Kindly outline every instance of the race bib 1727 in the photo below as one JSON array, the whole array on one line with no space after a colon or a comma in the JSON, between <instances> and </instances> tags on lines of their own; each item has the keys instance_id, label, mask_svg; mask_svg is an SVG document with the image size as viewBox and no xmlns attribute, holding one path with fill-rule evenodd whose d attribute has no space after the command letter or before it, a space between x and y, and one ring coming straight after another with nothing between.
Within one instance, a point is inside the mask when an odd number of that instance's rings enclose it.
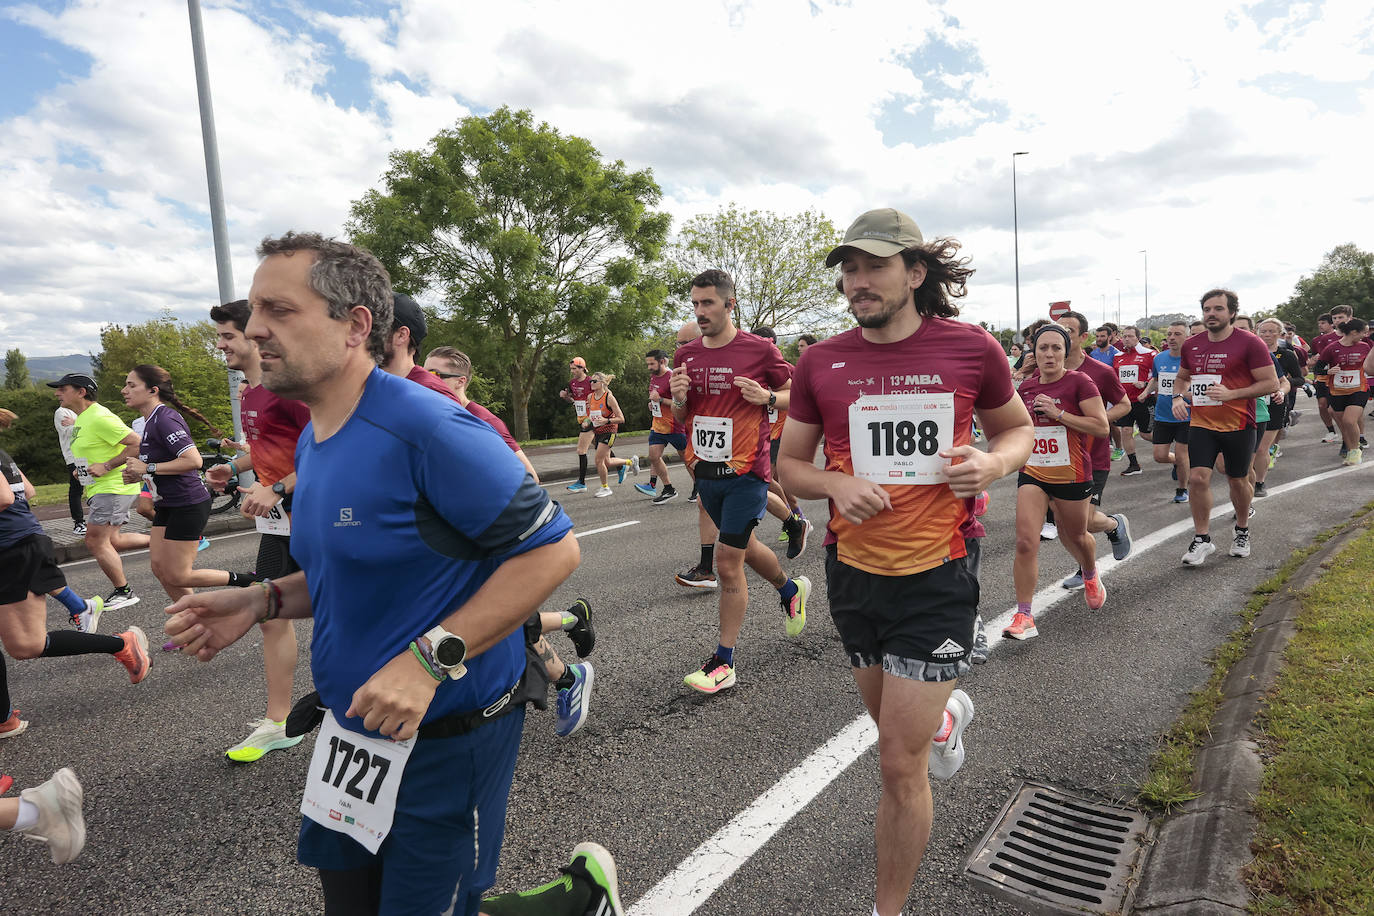
<instances>
[{"instance_id":1,"label":"race bib 1727","mask_svg":"<svg viewBox=\"0 0 1374 916\"><path fill-rule=\"evenodd\" d=\"M341 728L332 711L326 714L315 744L300 810L303 815L328 829L347 835L375 854L391 829L400 780L416 739L402 741L374 738Z\"/></svg>"}]
</instances>

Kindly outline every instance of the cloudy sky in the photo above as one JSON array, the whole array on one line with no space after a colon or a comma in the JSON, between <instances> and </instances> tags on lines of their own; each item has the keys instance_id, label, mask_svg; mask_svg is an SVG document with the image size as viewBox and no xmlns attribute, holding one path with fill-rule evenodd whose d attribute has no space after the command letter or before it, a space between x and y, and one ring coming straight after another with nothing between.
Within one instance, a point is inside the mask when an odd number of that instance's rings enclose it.
<instances>
[{"instance_id":1,"label":"cloudy sky","mask_svg":"<svg viewBox=\"0 0 1374 916\"><path fill-rule=\"evenodd\" d=\"M509 105L593 142L605 157L654 170L675 223L728 202L789 213L814 205L841 226L871 206L896 206L914 215L927 235L957 236L977 267L964 317L1007 325L1015 321L1011 153L1030 151L1017 160L1022 323L1069 298L1095 321L1116 313L1118 286L1125 320L1143 313L1147 249L1150 312L1193 310L1197 295L1212 285L1233 285L1249 311L1273 306L1338 243L1374 248L1374 7L1359 0L1302 3L1156 0L1153 4L991 0L744 0L455 3L451 0L205 0L204 17L238 295L247 293L258 239L296 227L339 232L350 203L378 181L393 148L419 148L455 119ZM186 4L180 0L43 0L0 7L0 344L37 356L94 350L102 323L142 321L166 310L199 319L218 298Z\"/></svg>"}]
</instances>

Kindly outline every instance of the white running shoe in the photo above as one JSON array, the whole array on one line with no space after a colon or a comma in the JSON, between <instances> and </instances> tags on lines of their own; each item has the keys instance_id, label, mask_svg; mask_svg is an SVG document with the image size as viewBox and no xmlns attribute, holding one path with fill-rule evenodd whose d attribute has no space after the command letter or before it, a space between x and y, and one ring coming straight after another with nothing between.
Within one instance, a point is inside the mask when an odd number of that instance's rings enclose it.
<instances>
[{"instance_id":1,"label":"white running shoe","mask_svg":"<svg viewBox=\"0 0 1374 916\"><path fill-rule=\"evenodd\" d=\"M594 498L603 498L611 496L613 492L611 487L602 485L598 489L594 494Z\"/></svg>"},{"instance_id":2,"label":"white running shoe","mask_svg":"<svg viewBox=\"0 0 1374 916\"><path fill-rule=\"evenodd\" d=\"M1182 557L1183 564L1193 566L1201 566L1207 557L1216 551L1216 545L1209 540L1204 540L1199 536L1195 535L1188 549Z\"/></svg>"},{"instance_id":3,"label":"white running shoe","mask_svg":"<svg viewBox=\"0 0 1374 916\"><path fill-rule=\"evenodd\" d=\"M1046 541L1057 539L1057 524L1046 521L1042 526L1040 534L1040 539Z\"/></svg>"},{"instance_id":4,"label":"white running shoe","mask_svg":"<svg viewBox=\"0 0 1374 916\"><path fill-rule=\"evenodd\" d=\"M1321 438L1320 442L1324 444L1331 444L1340 441L1340 435L1334 432L1329 432Z\"/></svg>"},{"instance_id":5,"label":"white running shoe","mask_svg":"<svg viewBox=\"0 0 1374 916\"><path fill-rule=\"evenodd\" d=\"M97 596L86 600L86 609L79 616L79 631L88 634L96 634L100 617L104 609L104 601Z\"/></svg>"},{"instance_id":6,"label":"white running shoe","mask_svg":"<svg viewBox=\"0 0 1374 916\"><path fill-rule=\"evenodd\" d=\"M942 741L938 736L933 740L929 757L929 772L932 777L942 780L951 779L959 770L965 759L965 748L962 738L963 732L974 717L975 709L972 701L964 691L955 688L945 706L953 724Z\"/></svg>"},{"instance_id":7,"label":"white running shoe","mask_svg":"<svg viewBox=\"0 0 1374 916\"><path fill-rule=\"evenodd\" d=\"M630 463L630 475L638 477L641 469L638 456L633 454L629 459Z\"/></svg>"},{"instance_id":8,"label":"white running shoe","mask_svg":"<svg viewBox=\"0 0 1374 916\"><path fill-rule=\"evenodd\" d=\"M266 717L249 722L252 730L248 737L226 751L225 756L234 762L245 763L255 762L271 751L290 748L301 742L303 735L288 737L285 730L285 722L276 722Z\"/></svg>"},{"instance_id":9,"label":"white running shoe","mask_svg":"<svg viewBox=\"0 0 1374 916\"><path fill-rule=\"evenodd\" d=\"M1250 556L1250 536L1248 530L1243 531L1238 527L1234 529L1233 541L1229 554L1233 557L1246 557Z\"/></svg>"},{"instance_id":10,"label":"white running shoe","mask_svg":"<svg viewBox=\"0 0 1374 916\"><path fill-rule=\"evenodd\" d=\"M37 786L21 791L21 798L35 805L39 811L37 823L21 831L26 838L47 844L53 862L58 865L69 863L79 856L85 844L86 828L82 811L83 791L74 771L69 768L61 768L47 781Z\"/></svg>"}]
</instances>

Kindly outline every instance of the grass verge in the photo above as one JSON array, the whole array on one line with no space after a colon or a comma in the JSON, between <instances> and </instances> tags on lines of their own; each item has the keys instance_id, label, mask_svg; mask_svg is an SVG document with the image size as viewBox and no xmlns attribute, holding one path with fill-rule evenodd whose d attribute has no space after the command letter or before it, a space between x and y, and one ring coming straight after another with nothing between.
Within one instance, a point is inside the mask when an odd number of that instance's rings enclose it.
<instances>
[{"instance_id":1,"label":"grass verge","mask_svg":"<svg viewBox=\"0 0 1374 916\"><path fill-rule=\"evenodd\" d=\"M577 443L579 436L520 441L521 449L528 449L543 446L563 445ZM622 430L617 433L617 437L627 437L648 435L649 430Z\"/></svg>"},{"instance_id":2,"label":"grass verge","mask_svg":"<svg viewBox=\"0 0 1374 916\"><path fill-rule=\"evenodd\" d=\"M1254 805L1259 824L1252 846L1257 858L1245 874L1255 899L1250 912L1261 914L1303 914L1374 913L1374 730L1374 595L1368 586L1374 573L1374 529L1367 529L1335 558L1321 578L1302 594L1296 633L1285 654L1285 664L1260 720L1264 731L1260 743L1266 762L1261 791Z\"/></svg>"},{"instance_id":3,"label":"grass verge","mask_svg":"<svg viewBox=\"0 0 1374 916\"><path fill-rule=\"evenodd\" d=\"M69 488L67 483L57 483L59 484L35 485L35 498L29 502L31 506L44 506L66 503Z\"/></svg>"}]
</instances>

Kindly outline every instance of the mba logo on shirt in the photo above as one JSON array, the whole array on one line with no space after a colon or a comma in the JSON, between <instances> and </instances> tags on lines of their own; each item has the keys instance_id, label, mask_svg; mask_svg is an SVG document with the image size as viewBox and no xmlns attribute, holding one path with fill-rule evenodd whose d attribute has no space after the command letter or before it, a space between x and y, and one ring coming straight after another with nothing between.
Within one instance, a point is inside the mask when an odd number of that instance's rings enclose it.
<instances>
[{"instance_id":1,"label":"mba logo on shirt","mask_svg":"<svg viewBox=\"0 0 1374 916\"><path fill-rule=\"evenodd\" d=\"M334 527L352 527L361 526L362 522L353 520L353 509L350 507L344 507L339 509L339 519L334 523Z\"/></svg>"}]
</instances>

